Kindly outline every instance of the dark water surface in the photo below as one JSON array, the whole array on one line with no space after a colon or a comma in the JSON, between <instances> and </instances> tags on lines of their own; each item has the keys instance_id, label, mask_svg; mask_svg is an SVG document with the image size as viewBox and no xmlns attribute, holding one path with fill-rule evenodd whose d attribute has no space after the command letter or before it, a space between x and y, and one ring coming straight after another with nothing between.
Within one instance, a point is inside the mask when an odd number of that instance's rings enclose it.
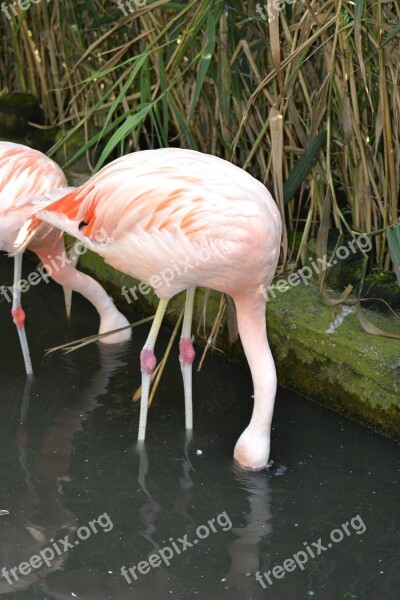
<instances>
[{"instance_id":1,"label":"dark water surface","mask_svg":"<svg viewBox=\"0 0 400 600\"><path fill-rule=\"evenodd\" d=\"M132 343L117 347L91 346L69 355L55 354L43 359L43 349L96 332L97 318L92 306L75 294L71 327L65 320L61 287L43 283L23 296L35 378L30 390L26 385L17 336L9 314L10 306L3 298L0 303L1 402L0 509L10 513L0 516L0 569L7 568L12 585L0 577L0 593L7 599L172 599L375 600L398 600L400 596L399 552L400 453L397 445L295 395L279 389L272 438L272 469L257 474L236 471L231 461L235 441L248 422L251 410L251 374L210 353L201 372L194 375L194 406L195 430L192 440L185 439L183 395L176 349L170 360L149 417L145 450L138 452L135 445L139 407L130 397L140 383L139 352L148 331L148 324L135 329ZM142 562L167 545L172 549L171 565ZM12 260L0 257L0 284L11 284ZM44 551L50 566L22 565L12 578L10 570L25 562ZM156 353L160 358L170 336L162 334ZM262 577L263 588L254 575L257 570L268 573L271 583ZM125 565L131 584L120 574ZM128 570L135 566L136 581Z\"/></svg>"}]
</instances>

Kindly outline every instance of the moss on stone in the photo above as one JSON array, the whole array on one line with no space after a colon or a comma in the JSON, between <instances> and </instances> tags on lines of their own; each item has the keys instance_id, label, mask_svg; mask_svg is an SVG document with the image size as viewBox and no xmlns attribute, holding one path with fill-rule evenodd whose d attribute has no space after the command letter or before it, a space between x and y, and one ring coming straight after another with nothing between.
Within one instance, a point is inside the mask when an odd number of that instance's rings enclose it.
<instances>
[{"instance_id":1,"label":"moss on stone","mask_svg":"<svg viewBox=\"0 0 400 600\"><path fill-rule=\"evenodd\" d=\"M334 310L321 304L318 291L314 286L299 286L276 298L273 305L269 306L268 317L269 337L276 361L279 381L283 385L362 423L367 424L396 439L400 439L400 374L398 370L400 359L400 341L370 335L363 331L355 314L349 314L333 334L325 333L334 317ZM394 321L380 314L370 313L369 318L378 326L387 331L398 332L398 327Z\"/></svg>"}]
</instances>

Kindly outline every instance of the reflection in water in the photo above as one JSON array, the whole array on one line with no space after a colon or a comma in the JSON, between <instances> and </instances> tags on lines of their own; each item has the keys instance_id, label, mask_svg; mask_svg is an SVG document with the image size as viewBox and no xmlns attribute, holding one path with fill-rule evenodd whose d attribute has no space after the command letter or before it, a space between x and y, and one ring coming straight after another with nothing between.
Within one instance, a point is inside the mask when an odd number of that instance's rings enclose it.
<instances>
[{"instance_id":1,"label":"reflection in water","mask_svg":"<svg viewBox=\"0 0 400 600\"><path fill-rule=\"evenodd\" d=\"M136 445L136 451L139 455L139 464L138 481L148 500L140 509L141 520L145 524L146 529L139 532L144 538L148 540L156 551L160 548L160 544L152 537L156 531L155 522L161 510L161 505L156 500L152 498L147 489L146 483L146 479L149 469L149 463L145 443L139 441ZM185 441L181 460L183 473L179 480L179 490L174 500L174 506L176 513L182 515L186 521L186 528L185 532L188 536L192 535L195 528L195 520L189 515L192 498L192 489L194 485L190 475L193 468L189 458L189 450L193 435L191 431L185 431Z\"/></svg>"},{"instance_id":2,"label":"reflection in water","mask_svg":"<svg viewBox=\"0 0 400 600\"><path fill-rule=\"evenodd\" d=\"M254 590L258 587L253 575L260 565L260 540L271 531L271 502L269 486L270 472L247 472L239 468L233 467L234 476L238 488L243 490L248 501L248 511L246 515L246 526L234 528L230 531L238 538L231 543L223 545L232 561L226 579L225 590L210 587L208 582L204 581L204 589L196 588L196 593L206 593L208 598L218 598L226 591L226 597L230 597L235 590L251 594L249 597L254 597ZM196 527L201 524L192 517L194 484L191 475L193 468L189 456L189 450L193 435L187 431L183 452L182 463L183 476L179 479L180 489L175 497L174 504L175 511L186 518L186 532L190 541L196 537ZM159 550L160 544L153 539L156 531L155 522L161 510L160 504L152 499L147 489L146 479L149 469L148 459L145 447L141 445L139 449L140 455L138 480L149 501L140 510L141 515L146 514L144 522L148 528L145 535L152 545L155 551ZM188 554L181 557L169 567L172 577L177 576L184 580L190 577L194 559ZM157 578L161 594L167 573L165 566L157 567ZM178 593L182 585L177 581L175 586L171 586L171 575L168 579L168 590L172 593ZM139 581L135 581L135 590L143 591ZM149 507L157 506L157 510L149 510ZM172 537L168 543L172 544ZM156 577L153 573L152 580Z\"/></svg>"},{"instance_id":3,"label":"reflection in water","mask_svg":"<svg viewBox=\"0 0 400 600\"><path fill-rule=\"evenodd\" d=\"M148 577L139 575L136 579L130 574L129 567L133 564L126 564L131 586L118 570L113 578L101 572L77 570L59 575L46 581L43 588L59 600L63 600L71 597L71 590L82 600L117 598L139 597L144 600L164 597L167 589L170 594L180 591L185 572L190 575L191 563L184 558L180 563L174 559L168 567L162 564L153 570ZM162 510L161 503L149 492L146 480L150 467L145 442L136 444L133 456L138 459L138 473L137 480L147 501L138 508L140 521L144 528L139 528L138 533L149 545L146 556L138 555L138 562L144 560L170 542L161 537L157 530L157 522ZM182 468L182 476L178 478L178 491L175 497L174 504L175 512L185 517L186 523L185 531L190 539L196 527L194 519L190 515L193 483L190 474L193 469L189 457L189 451L192 434L187 431L181 460ZM132 561L136 555L132 554Z\"/></svg>"},{"instance_id":4,"label":"reflection in water","mask_svg":"<svg viewBox=\"0 0 400 600\"><path fill-rule=\"evenodd\" d=\"M132 554L130 563L125 564L125 577L117 570L111 578L100 571L74 571L56 576L46 582L45 589L59 600L68 598L71 590L80 598L86 600L94 598L101 600L108 598L139 598L143 600L166 597L167 592L172 598L179 598L186 585L193 577L193 571L207 547L205 540L200 555L192 548L178 556L174 555L168 567L163 563L148 574L142 576L137 570L138 564L167 545L172 546L173 537L166 538L161 532L162 522L158 527L157 523L162 511L161 500L156 498L149 490L147 478L151 469L145 443L141 443L135 447L134 456L138 458L138 473L137 480L147 500L137 509L143 527L138 529L138 533L148 544L147 552ZM233 598L236 590L250 594L249 598L261 598L261 594L254 596L254 589L258 592L254 577L247 577L249 571L254 572L259 566L259 540L270 532L270 504L269 483L270 473L248 473L237 469L235 476L238 486L242 488L248 499L249 510L246 516L247 526L231 529L237 539L228 545L225 541L222 546L226 557L230 557L230 568L224 584L211 586L206 577L192 591L201 599ZM196 508L193 504L194 483L192 479L193 467L189 457L191 434L187 433L181 458L182 474L178 479L178 489L173 501L174 511L184 517L186 525L184 530L178 530L182 538L186 532L188 541L196 537L196 527L205 523L196 521L191 514ZM161 489L155 475L152 479L152 488Z\"/></svg>"},{"instance_id":5,"label":"reflection in water","mask_svg":"<svg viewBox=\"0 0 400 600\"><path fill-rule=\"evenodd\" d=\"M265 471L259 472L246 472L234 466L237 484L245 490L249 504L249 511L246 515L246 527L231 529L238 538L228 546L228 552L232 559L232 563L227 578L228 587L236 586L242 589L254 588L254 573L260 568L260 540L272 531L271 498L269 484L270 473Z\"/></svg>"},{"instance_id":6,"label":"reflection in water","mask_svg":"<svg viewBox=\"0 0 400 600\"><path fill-rule=\"evenodd\" d=\"M400 585L398 558L400 468L398 446L334 414L280 389L274 419L272 457L286 466L258 474L232 470L231 450L250 415L252 386L249 373L210 355L203 371L194 377L195 433L192 441L184 439L184 415L179 362L170 361L150 417L145 451L131 452L137 433L138 407L130 402L131 391L140 380L139 354L147 335L147 327L138 328L131 343L122 349L91 346L69 356L54 355L36 368L37 378L20 406L15 406L22 396L20 350L7 314L0 310L0 395L2 414L0 428L0 566L15 567L67 532L77 541L79 528L106 511L115 527L105 535L96 535L63 555L49 568L23 576L11 588L4 578L0 581L0 593L15 600L164 600L168 598L206 600L322 600L354 598L365 600L398 600ZM27 299L29 336L38 361L43 347L59 343L65 329L61 291L51 284L37 288ZM304 547L302 542L316 540L358 513L368 526L364 535L352 535L323 555L263 590L253 574L266 572ZM189 541L196 536L196 528L225 510L234 528L216 533L172 559L169 567L163 564L129 584L121 574L121 566L133 566L187 533ZM77 298L70 337L81 337L96 328L96 317L82 299ZM169 338L161 332L159 358Z\"/></svg>"},{"instance_id":7,"label":"reflection in water","mask_svg":"<svg viewBox=\"0 0 400 600\"><path fill-rule=\"evenodd\" d=\"M146 529L139 530L139 534L145 538L153 547L154 551L157 551L160 547L157 541L153 539L153 535L156 531L155 522L158 515L161 511L161 505L155 500L151 496L147 489L146 483L146 479L149 469L149 465L145 442L137 442L136 449L139 455L139 466L138 481L141 488L145 494L148 500L140 509L140 518Z\"/></svg>"},{"instance_id":8,"label":"reflection in water","mask_svg":"<svg viewBox=\"0 0 400 600\"><path fill-rule=\"evenodd\" d=\"M29 420L29 403L33 386L32 380L27 378L21 404L20 421L16 436L19 453L19 463L23 474L24 488L19 494L18 506L10 507L10 515L6 522L2 520L2 533L0 545L0 563L8 570L3 572L4 577L0 581L0 594L29 588L31 584L46 577L51 573L60 569L68 558L68 552L64 552L60 555L55 554L54 559L49 560L50 566L43 565L33 569L26 575L22 575L18 570L10 571L41 551L52 546L53 542L68 536L68 541L72 542L76 531L79 526L75 517L68 506L68 500L64 493L64 483L71 480L69 472L73 447L73 436L82 429L82 424L88 414L98 406L97 397L106 392L112 374L124 364L121 358L121 347L99 345L100 367L90 383L79 397L78 401L68 407L56 410L49 427L38 437L36 429L30 433ZM39 380L35 385L41 385Z\"/></svg>"}]
</instances>

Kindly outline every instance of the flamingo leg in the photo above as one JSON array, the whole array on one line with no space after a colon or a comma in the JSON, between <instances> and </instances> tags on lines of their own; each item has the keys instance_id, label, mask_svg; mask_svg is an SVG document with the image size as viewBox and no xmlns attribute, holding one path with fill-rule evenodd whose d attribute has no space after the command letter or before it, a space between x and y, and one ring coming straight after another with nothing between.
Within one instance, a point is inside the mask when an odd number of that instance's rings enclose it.
<instances>
[{"instance_id":1,"label":"flamingo leg","mask_svg":"<svg viewBox=\"0 0 400 600\"><path fill-rule=\"evenodd\" d=\"M239 298L233 298L236 306L239 333L252 376L254 387L254 401L252 417L248 426L241 435L235 447L234 456L236 460L242 467L252 469L261 469L267 467L270 450L270 441L271 427L277 384L276 368L269 345L266 332L265 301L256 290L252 291L248 290L247 298L243 293Z\"/></svg>"},{"instance_id":2,"label":"flamingo leg","mask_svg":"<svg viewBox=\"0 0 400 600\"><path fill-rule=\"evenodd\" d=\"M180 351L180 361L184 387L185 409L185 424L186 430L193 430L193 424L192 389L192 364L195 356L195 352L192 344L191 335L191 326L192 322L195 288L191 288L187 290L185 308L184 319L181 337L179 345Z\"/></svg>"},{"instance_id":3,"label":"flamingo leg","mask_svg":"<svg viewBox=\"0 0 400 600\"><path fill-rule=\"evenodd\" d=\"M142 387L140 411L139 424L138 441L140 442L144 440L146 431L148 404L151 378L151 376L156 364L156 358L154 354L154 347L168 303L168 300L161 299L157 308L156 314L147 339L140 355L142 376Z\"/></svg>"},{"instance_id":4,"label":"flamingo leg","mask_svg":"<svg viewBox=\"0 0 400 600\"><path fill-rule=\"evenodd\" d=\"M21 254L14 257L14 267L13 298L12 310L11 313L18 332L25 365L26 373L28 375L32 375L33 373L28 344L24 325L25 321L25 313L21 306L21 292L20 285L22 269L22 254Z\"/></svg>"}]
</instances>

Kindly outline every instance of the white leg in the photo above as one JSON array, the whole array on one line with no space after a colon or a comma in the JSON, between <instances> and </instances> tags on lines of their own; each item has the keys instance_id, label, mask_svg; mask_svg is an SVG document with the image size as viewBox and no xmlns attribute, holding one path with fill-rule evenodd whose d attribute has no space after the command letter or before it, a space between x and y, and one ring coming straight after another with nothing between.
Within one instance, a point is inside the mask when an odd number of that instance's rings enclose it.
<instances>
[{"instance_id":1,"label":"white leg","mask_svg":"<svg viewBox=\"0 0 400 600\"><path fill-rule=\"evenodd\" d=\"M191 335L191 326L192 322L195 288L187 290L184 319L181 338L179 346L180 348L180 361L184 387L185 409L185 424L186 430L193 430L193 424L192 389L192 364L195 356L195 352L192 344Z\"/></svg>"},{"instance_id":2,"label":"white leg","mask_svg":"<svg viewBox=\"0 0 400 600\"><path fill-rule=\"evenodd\" d=\"M140 413L139 424L138 441L143 441L145 438L147 419L147 414L151 376L156 364L156 359L154 353L154 348L158 333L169 301L161 299L157 308L156 314L147 339L140 356L142 376L142 387Z\"/></svg>"},{"instance_id":3,"label":"white leg","mask_svg":"<svg viewBox=\"0 0 400 600\"><path fill-rule=\"evenodd\" d=\"M21 292L19 286L21 280L22 266L22 254L21 254L14 257L14 271L13 294L13 301L11 313L18 332L27 375L32 375L33 373L27 340L24 324L25 320L25 314L21 306Z\"/></svg>"}]
</instances>

